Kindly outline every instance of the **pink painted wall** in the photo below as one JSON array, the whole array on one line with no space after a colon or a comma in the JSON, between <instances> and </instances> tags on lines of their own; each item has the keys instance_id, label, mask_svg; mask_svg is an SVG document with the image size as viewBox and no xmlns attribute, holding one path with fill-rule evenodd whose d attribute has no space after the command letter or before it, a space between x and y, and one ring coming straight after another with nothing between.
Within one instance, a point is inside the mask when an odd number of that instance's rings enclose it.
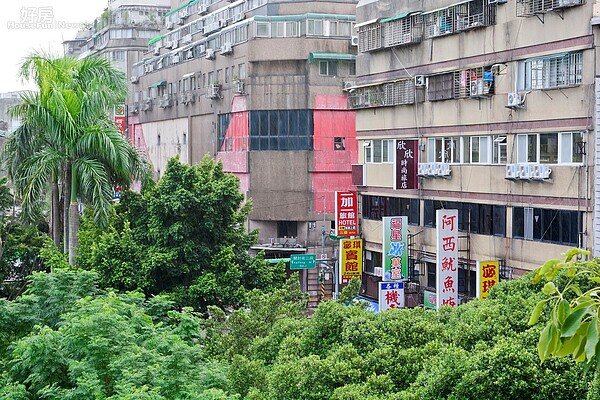
<instances>
[{"instance_id":1,"label":"pink painted wall","mask_svg":"<svg viewBox=\"0 0 600 400\"><path fill-rule=\"evenodd\" d=\"M217 159L222 161L224 170L232 173L240 179L240 191L244 193L248 192L249 188L248 161L249 139L249 114L246 110L245 96L235 96L232 102L232 110L236 111L231 113L231 119L222 145L217 155Z\"/></svg>"},{"instance_id":2,"label":"pink painted wall","mask_svg":"<svg viewBox=\"0 0 600 400\"><path fill-rule=\"evenodd\" d=\"M356 137L355 112L347 109L347 96L331 96L317 95L315 99L314 122L314 171L312 175L312 185L314 196L314 208L317 213L322 213L324 205L323 199L325 195L325 211L333 214L335 206L335 191L357 190L352 184L351 173L351 165L358 162L358 148ZM334 137L342 137L344 150L335 150Z\"/></svg>"}]
</instances>

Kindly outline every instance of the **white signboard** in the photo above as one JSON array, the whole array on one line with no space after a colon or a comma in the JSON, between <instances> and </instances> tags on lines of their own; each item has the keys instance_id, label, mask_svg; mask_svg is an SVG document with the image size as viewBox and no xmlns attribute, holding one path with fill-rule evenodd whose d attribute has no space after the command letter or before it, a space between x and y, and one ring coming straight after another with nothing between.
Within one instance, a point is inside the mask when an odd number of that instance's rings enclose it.
<instances>
[{"instance_id":1,"label":"white signboard","mask_svg":"<svg viewBox=\"0 0 600 400\"><path fill-rule=\"evenodd\" d=\"M392 308L404 308L405 304L404 293L404 282L379 282L379 310L382 311Z\"/></svg>"},{"instance_id":2,"label":"white signboard","mask_svg":"<svg viewBox=\"0 0 600 400\"><path fill-rule=\"evenodd\" d=\"M438 309L443 305L448 305L454 307L458 304L458 210L448 210L442 209L436 211L436 241L437 245L436 254L436 274L437 296L436 305Z\"/></svg>"}]
</instances>

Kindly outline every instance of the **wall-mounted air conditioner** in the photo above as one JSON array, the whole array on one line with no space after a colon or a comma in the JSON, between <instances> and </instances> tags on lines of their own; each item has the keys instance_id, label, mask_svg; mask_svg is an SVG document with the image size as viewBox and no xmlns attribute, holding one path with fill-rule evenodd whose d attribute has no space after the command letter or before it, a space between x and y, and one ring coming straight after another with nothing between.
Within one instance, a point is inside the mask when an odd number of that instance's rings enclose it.
<instances>
[{"instance_id":1,"label":"wall-mounted air conditioner","mask_svg":"<svg viewBox=\"0 0 600 400\"><path fill-rule=\"evenodd\" d=\"M130 81L132 84L140 82L139 81L139 77L137 75L133 75L130 77Z\"/></svg>"},{"instance_id":2,"label":"wall-mounted air conditioner","mask_svg":"<svg viewBox=\"0 0 600 400\"><path fill-rule=\"evenodd\" d=\"M206 53L205 58L210 60L214 60L215 58L215 49L209 48L210 49L206 49Z\"/></svg>"},{"instance_id":3,"label":"wall-mounted air conditioner","mask_svg":"<svg viewBox=\"0 0 600 400\"><path fill-rule=\"evenodd\" d=\"M174 23L172 22L167 22L166 25L166 29L171 30L174 28Z\"/></svg>"},{"instance_id":4,"label":"wall-mounted air conditioner","mask_svg":"<svg viewBox=\"0 0 600 400\"><path fill-rule=\"evenodd\" d=\"M153 55L157 56L160 55L160 48L156 47L155 49L154 47L153 54Z\"/></svg>"},{"instance_id":5,"label":"wall-mounted air conditioner","mask_svg":"<svg viewBox=\"0 0 600 400\"><path fill-rule=\"evenodd\" d=\"M204 4L201 4L199 7L198 15L204 15L208 13L208 5Z\"/></svg>"},{"instance_id":6,"label":"wall-mounted air conditioner","mask_svg":"<svg viewBox=\"0 0 600 400\"><path fill-rule=\"evenodd\" d=\"M506 164L505 180L506 179L512 180L517 179L516 170L517 167L516 164Z\"/></svg>"},{"instance_id":7,"label":"wall-mounted air conditioner","mask_svg":"<svg viewBox=\"0 0 600 400\"><path fill-rule=\"evenodd\" d=\"M516 179L522 180L526 180L530 179L530 165L528 164L517 164L516 171Z\"/></svg>"},{"instance_id":8,"label":"wall-mounted air conditioner","mask_svg":"<svg viewBox=\"0 0 600 400\"><path fill-rule=\"evenodd\" d=\"M521 108L523 104L523 99L522 99L520 94L515 92L512 92L507 94L507 103L506 107L509 108Z\"/></svg>"},{"instance_id":9,"label":"wall-mounted air conditioner","mask_svg":"<svg viewBox=\"0 0 600 400\"><path fill-rule=\"evenodd\" d=\"M417 175L420 176L424 177L428 176L428 171L429 165L426 163L419 163L418 166L418 170Z\"/></svg>"},{"instance_id":10,"label":"wall-mounted air conditioner","mask_svg":"<svg viewBox=\"0 0 600 400\"><path fill-rule=\"evenodd\" d=\"M188 50L186 53L186 59L188 60L193 58L194 56L193 52L192 50Z\"/></svg>"},{"instance_id":11,"label":"wall-mounted air conditioner","mask_svg":"<svg viewBox=\"0 0 600 400\"><path fill-rule=\"evenodd\" d=\"M426 80L424 75L415 75L414 78L415 86L420 87L425 86L426 84Z\"/></svg>"},{"instance_id":12,"label":"wall-mounted air conditioner","mask_svg":"<svg viewBox=\"0 0 600 400\"><path fill-rule=\"evenodd\" d=\"M551 170L548 165L542 164L535 164L537 165L532 165L529 172L530 176L530 179L537 180L546 180L550 178Z\"/></svg>"},{"instance_id":13,"label":"wall-mounted air conditioner","mask_svg":"<svg viewBox=\"0 0 600 400\"><path fill-rule=\"evenodd\" d=\"M374 267L374 275L379 276L379 277L383 276L383 268L381 267Z\"/></svg>"},{"instance_id":14,"label":"wall-mounted air conditioner","mask_svg":"<svg viewBox=\"0 0 600 400\"><path fill-rule=\"evenodd\" d=\"M449 177L451 174L450 164L448 163L440 163L436 164L436 176L443 177Z\"/></svg>"},{"instance_id":15,"label":"wall-mounted air conditioner","mask_svg":"<svg viewBox=\"0 0 600 400\"><path fill-rule=\"evenodd\" d=\"M236 13L233 19L234 22L238 22L243 20L245 18L245 14L243 13Z\"/></svg>"},{"instance_id":16,"label":"wall-mounted air conditioner","mask_svg":"<svg viewBox=\"0 0 600 400\"><path fill-rule=\"evenodd\" d=\"M172 56L171 61L172 64L176 64L180 62L180 55L178 54L176 54Z\"/></svg>"},{"instance_id":17,"label":"wall-mounted air conditioner","mask_svg":"<svg viewBox=\"0 0 600 400\"><path fill-rule=\"evenodd\" d=\"M221 55L225 55L232 54L233 52L232 46L231 42L225 42L221 47L220 49Z\"/></svg>"},{"instance_id":18,"label":"wall-mounted air conditioner","mask_svg":"<svg viewBox=\"0 0 600 400\"><path fill-rule=\"evenodd\" d=\"M192 35L190 34L185 35L182 39L182 43L187 44L191 43L192 41Z\"/></svg>"},{"instance_id":19,"label":"wall-mounted air conditioner","mask_svg":"<svg viewBox=\"0 0 600 400\"><path fill-rule=\"evenodd\" d=\"M358 46L359 41L359 37L357 36L351 36L351 45L354 46Z\"/></svg>"},{"instance_id":20,"label":"wall-mounted air conditioner","mask_svg":"<svg viewBox=\"0 0 600 400\"><path fill-rule=\"evenodd\" d=\"M208 87L207 93L207 97L213 99L219 99L220 97L220 92L221 88L220 85L216 84L213 84Z\"/></svg>"}]
</instances>

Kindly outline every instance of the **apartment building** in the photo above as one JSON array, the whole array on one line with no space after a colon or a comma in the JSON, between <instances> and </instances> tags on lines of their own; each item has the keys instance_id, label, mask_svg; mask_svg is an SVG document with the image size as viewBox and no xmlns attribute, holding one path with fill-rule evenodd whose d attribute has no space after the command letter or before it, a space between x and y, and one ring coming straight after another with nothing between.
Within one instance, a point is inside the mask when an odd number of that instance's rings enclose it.
<instances>
[{"instance_id":1,"label":"apartment building","mask_svg":"<svg viewBox=\"0 0 600 400\"><path fill-rule=\"evenodd\" d=\"M63 42L64 51L66 55L82 58L92 54L103 57L110 61L118 68L127 74L132 69L133 65L142 59L147 50L147 44L149 40L159 34L163 23L164 15L170 10L170 0L108 0L107 8L90 26L77 33L76 37Z\"/></svg>"},{"instance_id":2,"label":"apartment building","mask_svg":"<svg viewBox=\"0 0 600 400\"><path fill-rule=\"evenodd\" d=\"M407 216L409 224L409 272L413 287L436 289L436 209L458 209L459 218L459 288L462 299L475 296L475 268L477 261L499 260L502 279L525 273L575 246L599 252L597 182L595 167L598 152L596 140L598 84L597 43L598 6L595 1L569 0L410 0L401 2L360 0L357 7L358 56L356 85L347 88L350 107L355 110L359 161L353 168L353 181L358 187L361 210L361 229L366 247L364 280L364 293L376 299L382 261L382 216Z\"/></svg>"},{"instance_id":3,"label":"apartment building","mask_svg":"<svg viewBox=\"0 0 600 400\"><path fill-rule=\"evenodd\" d=\"M328 238L334 214L334 192L352 189L351 165L357 162L357 151L354 110L349 110L344 86L355 85L357 43L352 33L355 20L356 1L347 0L327 1L251 0L227 1L194 0L183 3L174 1L165 17L165 30L149 42L145 58L133 66L129 124L133 144L146 151L159 178L169 159L177 155L184 163L198 163L206 155L222 160L225 170L239 176L242 192L254 202L248 229L259 229L261 243L255 250L265 250L269 256L285 258L294 252L332 255L335 242ZM309 289L316 296L317 287Z\"/></svg>"}]
</instances>

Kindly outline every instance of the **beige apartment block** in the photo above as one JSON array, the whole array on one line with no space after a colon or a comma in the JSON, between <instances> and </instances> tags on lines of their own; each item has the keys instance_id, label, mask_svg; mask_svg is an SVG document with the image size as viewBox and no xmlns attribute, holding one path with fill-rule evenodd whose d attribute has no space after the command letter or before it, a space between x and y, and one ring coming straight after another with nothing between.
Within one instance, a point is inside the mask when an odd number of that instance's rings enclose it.
<instances>
[{"instance_id":1,"label":"beige apartment block","mask_svg":"<svg viewBox=\"0 0 600 400\"><path fill-rule=\"evenodd\" d=\"M352 167L361 205L361 229L365 242L365 294L375 297L381 268L382 216L407 215L409 222L409 263L413 287L435 289L436 238L435 211L439 209L459 209L459 288L462 299L475 296L475 268L478 261L499 260L502 280L522 274L576 246L589 250L596 256L600 253L599 209L595 194L598 186L596 133L599 91L597 47L599 8L595 1L569 0L430 0L388 1L360 0L358 4L355 31L358 47L356 84L347 88L350 107L356 111L358 163ZM411 146L415 156L415 167L406 173L397 159L400 146Z\"/></svg>"}]
</instances>

